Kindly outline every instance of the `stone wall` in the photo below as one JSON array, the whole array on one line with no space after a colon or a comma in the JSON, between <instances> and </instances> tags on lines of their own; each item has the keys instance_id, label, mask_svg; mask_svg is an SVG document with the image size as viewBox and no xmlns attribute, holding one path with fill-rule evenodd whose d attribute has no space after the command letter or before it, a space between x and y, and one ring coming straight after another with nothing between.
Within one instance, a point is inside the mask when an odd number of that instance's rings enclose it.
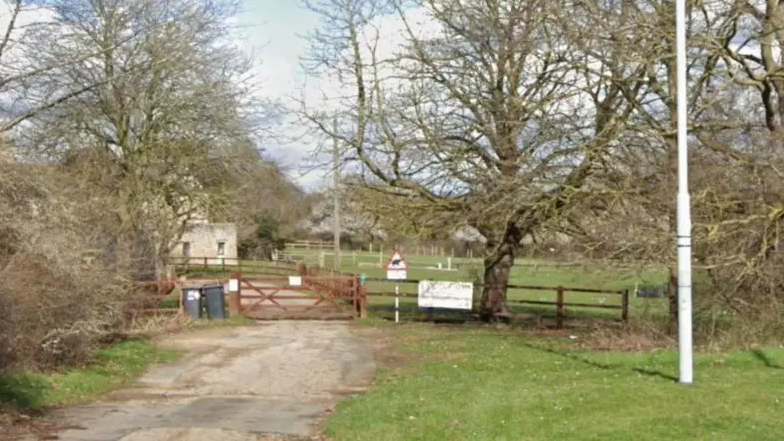
<instances>
[{"instance_id":1,"label":"stone wall","mask_svg":"<svg viewBox=\"0 0 784 441\"><path fill-rule=\"evenodd\" d=\"M220 264L224 258L227 264L235 264L238 257L237 244L237 233L235 224L229 223L216 223L198 222L190 225L172 252L172 257L186 257L183 253L188 252L192 264L204 263L204 257L208 258L208 264ZM223 243L223 253L220 255L220 243Z\"/></svg>"}]
</instances>

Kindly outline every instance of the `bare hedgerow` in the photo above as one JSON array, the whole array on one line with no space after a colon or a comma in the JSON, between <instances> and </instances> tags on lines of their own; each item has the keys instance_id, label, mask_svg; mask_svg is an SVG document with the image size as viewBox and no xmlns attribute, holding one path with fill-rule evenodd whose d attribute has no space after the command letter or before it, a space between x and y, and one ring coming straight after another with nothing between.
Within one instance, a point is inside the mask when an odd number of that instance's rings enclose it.
<instances>
[{"instance_id":1,"label":"bare hedgerow","mask_svg":"<svg viewBox=\"0 0 784 441\"><path fill-rule=\"evenodd\" d=\"M123 306L128 295L127 284L100 259L92 259L88 251L96 238L92 236L101 221L101 206L69 183L68 177L53 166L35 166L3 163L0 175L0 241L3 245L0 249L0 311L4 319L0 322L0 369L24 366L45 367L89 361L101 337L123 327Z\"/></svg>"}]
</instances>

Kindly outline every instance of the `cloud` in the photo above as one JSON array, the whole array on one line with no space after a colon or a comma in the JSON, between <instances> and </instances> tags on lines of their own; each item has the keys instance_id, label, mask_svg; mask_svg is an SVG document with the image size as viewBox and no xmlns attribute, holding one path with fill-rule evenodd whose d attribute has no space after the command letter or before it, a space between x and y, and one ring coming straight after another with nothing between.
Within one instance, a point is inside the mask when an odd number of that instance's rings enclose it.
<instances>
[{"instance_id":1,"label":"cloud","mask_svg":"<svg viewBox=\"0 0 784 441\"><path fill-rule=\"evenodd\" d=\"M7 45L4 49L0 63L0 77L7 79L24 71L24 62L22 58L22 50L20 44L24 37L24 33L33 25L49 22L54 18L55 14L50 10L46 8L27 6L17 16L13 24ZM4 121L15 114L20 96L9 88L0 91L0 120ZM0 40L6 35L11 25L11 20L14 7L8 0L0 0Z\"/></svg>"},{"instance_id":2,"label":"cloud","mask_svg":"<svg viewBox=\"0 0 784 441\"><path fill-rule=\"evenodd\" d=\"M316 14L303 8L296 2L283 2L272 0L247 0L245 11L237 18L238 38L245 49L256 52L256 63L255 72L260 84L261 94L264 98L277 101L285 108L297 107L297 101L302 97L310 108L328 109L336 106L337 100L345 91L337 80L328 76L308 77L300 65L300 61L307 53L309 42L303 37L318 26L319 18ZM329 164L330 154L317 154L324 140L310 133L308 128L292 115L286 115L274 128L268 140L262 144L268 155L279 161L300 184L308 188L319 188L325 184L324 179L330 176ZM380 41L377 50L379 58L390 58L405 40L405 27L399 17L390 15L378 19L368 25L363 31L363 39L368 43L378 36ZM410 24L423 33L432 31L432 23L421 10L412 10L408 17Z\"/></svg>"},{"instance_id":3,"label":"cloud","mask_svg":"<svg viewBox=\"0 0 784 441\"><path fill-rule=\"evenodd\" d=\"M235 38L244 50L254 53L254 73L259 84L261 97L289 106L294 104L292 97L304 96L310 107L328 108L341 91L340 83L328 77L308 78L300 66L300 60L307 52L308 43L304 36L319 24L319 16L301 7L298 2L282 2L278 0L246 0L245 8L233 21L236 33ZM262 144L268 155L278 160L301 185L310 188L322 186L330 170L323 168L314 170L314 166L329 159L316 154L319 145L323 140L306 134L306 128L291 116L284 116L274 125L274 129ZM378 50L379 57L388 58L396 51L402 41L405 29L399 17L387 16L372 23L364 30L365 37L368 41L378 34L380 36ZM13 38L19 38L24 28L33 24L53 20L55 13L45 8L28 7L19 16ZM7 0L0 0L0 32L4 32L7 27L12 4ZM428 22L422 12L412 11L409 18L414 25L424 30ZM0 75L9 67L4 63L0 62ZM3 57L16 56L16 52L12 49ZM0 118L4 110L0 108Z\"/></svg>"}]
</instances>

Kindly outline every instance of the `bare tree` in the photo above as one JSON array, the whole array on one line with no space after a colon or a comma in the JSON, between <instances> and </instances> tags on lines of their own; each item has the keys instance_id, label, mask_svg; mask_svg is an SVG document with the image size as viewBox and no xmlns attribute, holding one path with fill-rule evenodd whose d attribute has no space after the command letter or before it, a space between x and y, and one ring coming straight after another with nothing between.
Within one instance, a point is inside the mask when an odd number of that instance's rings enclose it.
<instances>
[{"instance_id":1,"label":"bare tree","mask_svg":"<svg viewBox=\"0 0 784 441\"><path fill-rule=\"evenodd\" d=\"M506 286L522 238L558 225L582 197L603 158L609 154L629 112L617 85L599 75L586 75L578 67L587 62L585 55L568 47L565 31L554 19L564 6L558 2L438 0L411 2L331 1L310 5L325 18L325 26L310 38L321 74L330 73L342 83L341 127L335 134L322 113L302 111L323 133L340 138L357 162L367 185L396 199L410 217L426 217L443 228L469 226L480 232L487 242L482 305L486 317L507 317ZM384 14L391 8L404 29L402 44L397 53L381 58L375 25L393 18ZM434 28L423 34L408 17L411 4L426 12Z\"/></svg>"},{"instance_id":2,"label":"bare tree","mask_svg":"<svg viewBox=\"0 0 784 441\"><path fill-rule=\"evenodd\" d=\"M61 50L57 58L52 58L43 62L37 55L40 50L40 35L48 36L49 42L59 47L68 49L71 40L56 38L65 36L68 27L67 18L56 11L56 1L14 0L3 0L0 6L0 76L0 94L3 98L0 108L0 133L6 133L13 130L25 121L36 116L40 113L51 109L100 85L100 79L96 78L92 81L73 84L66 88L64 84L49 81L53 72L68 66L84 62L127 41L148 30L138 26L131 32L123 35L112 46L96 47L87 52L72 50ZM41 87L48 81L48 87Z\"/></svg>"},{"instance_id":3,"label":"bare tree","mask_svg":"<svg viewBox=\"0 0 784 441\"><path fill-rule=\"evenodd\" d=\"M155 0L97 0L51 1L50 6L59 16L60 34L34 33L38 53L28 55L38 65L48 65L70 52L97 54L79 61L48 70L34 85L41 91L78 88L81 84L98 84L64 104L38 114L25 132L26 146L47 160L65 161L80 172L88 182L101 184L104 197L114 198L118 235L129 234L131 242L144 243L140 257L160 266L192 218L200 216L213 217L226 208L226 175L239 169L237 165L258 129L249 72L251 65L246 55L226 37L231 34L228 19L238 11L235 1Z\"/></svg>"},{"instance_id":4,"label":"bare tree","mask_svg":"<svg viewBox=\"0 0 784 441\"><path fill-rule=\"evenodd\" d=\"M675 299L677 280L673 242L676 232L675 198L677 177L677 102L675 42L675 11L673 2L652 0L609 2L575 2L572 13L561 17L570 33L570 44L587 53L593 61L584 68L595 71L594 66L601 66L601 71L612 72L611 81L618 86L625 101L634 109L629 118L622 148L617 150L611 168L617 179L607 181L608 191L596 194L592 202L593 210L601 220L582 217L583 223L593 224L594 235L588 235L588 245L615 257L633 257L639 261L652 261L670 266L671 317L674 331L677 315ZM732 129L732 121L710 112L726 87L726 68L717 49L733 37L731 25L734 15L723 1L698 2L691 7L689 26L690 35L688 104L691 135L699 138ZM599 222L605 227L595 228Z\"/></svg>"},{"instance_id":5,"label":"bare tree","mask_svg":"<svg viewBox=\"0 0 784 441\"><path fill-rule=\"evenodd\" d=\"M782 13L775 4L767 4L766 14L761 14L760 3L718 0L691 4L689 26L689 114L691 175L697 298L701 313L739 315L757 323L768 323L781 309L778 245L777 232L781 225L780 208L781 152L775 58L766 48L773 44L777 17ZM676 149L675 117L674 14L671 2L635 1L627 2L581 2L579 12L568 16L575 44L605 63L622 56L628 66L642 68L640 74L623 80L624 98L635 108L623 137L625 146L612 164L616 180L605 192L593 194L581 223L590 245L605 255L635 257L666 263L674 261ZM587 16L592 29L580 31L578 19ZM603 35L603 43L595 44L583 35ZM631 86L639 87L636 93L627 93ZM671 287L678 281L671 271ZM722 321L713 319L707 329ZM675 290L671 288L671 300L675 300Z\"/></svg>"}]
</instances>

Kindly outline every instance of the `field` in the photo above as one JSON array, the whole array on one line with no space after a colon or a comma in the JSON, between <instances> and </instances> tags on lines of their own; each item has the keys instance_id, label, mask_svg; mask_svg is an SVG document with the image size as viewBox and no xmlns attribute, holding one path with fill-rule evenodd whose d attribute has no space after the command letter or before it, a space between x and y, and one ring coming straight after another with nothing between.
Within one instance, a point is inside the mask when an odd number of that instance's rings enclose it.
<instances>
[{"instance_id":1,"label":"field","mask_svg":"<svg viewBox=\"0 0 784 441\"><path fill-rule=\"evenodd\" d=\"M510 288L508 294L513 311L521 314L550 315L555 313L555 306L515 304L516 301L530 301L553 302L556 298L556 287L577 288L616 291L630 290L630 314L659 313L666 311L666 300L634 298L634 290L637 285L662 285L666 280L666 272L662 269L610 268L596 264L579 265L562 264L538 260L518 259L510 277L509 285L550 287L552 289L540 290ZM480 259L453 258L426 256L405 256L409 265L408 278L414 283L399 283L398 287L401 294L401 315L406 318L423 316L416 306L417 280L474 281L481 273L482 263ZM388 258L384 254L363 252L344 252L341 259L341 271L354 274L365 274L368 278L367 286L370 297L370 310L373 315L390 318L393 314L395 283L377 280L386 278L386 270L379 266L380 261L384 266ZM622 296L615 294L566 292L564 300L568 303L573 303L620 306ZM289 253L309 265L323 264L327 268L334 268L334 254L326 251L321 258L319 250L304 250L300 249ZM566 313L572 317L620 318L620 311L611 309L570 307ZM382 296L373 294L387 294Z\"/></svg>"},{"instance_id":2,"label":"field","mask_svg":"<svg viewBox=\"0 0 784 441\"><path fill-rule=\"evenodd\" d=\"M519 259L511 273L508 294L511 308L518 318L538 320L556 315L556 306L547 304L556 301L558 286L564 287L565 314L569 318L621 319L622 292L628 291L630 320L637 315L664 314L667 310L667 301L663 298L635 298L635 288L641 285L663 285L666 279L665 270L610 267L598 263L582 264L567 264L526 259ZM424 256L406 256L409 264L408 279L397 284L400 295L400 315L405 320L425 318L426 313L417 308L417 280L458 281L471 282L481 280L482 260ZM344 273L366 276L366 285L369 296L369 312L373 317L394 318L394 296L396 284L386 280L386 256L380 253L346 252L342 255L340 271ZM295 250L285 256L314 268L321 265L328 270L333 268L334 254L317 250ZM242 261L242 271L247 274L258 273L281 275L291 273L291 266L276 266L273 262ZM205 272L201 265L192 265L190 275L194 277L209 275L228 278L233 260L226 267L212 266ZM434 317L452 320L466 320L470 314L457 311L436 311ZM601 290L611 293L570 292L570 288Z\"/></svg>"},{"instance_id":3,"label":"field","mask_svg":"<svg viewBox=\"0 0 784 441\"><path fill-rule=\"evenodd\" d=\"M677 354L665 351L650 353L606 353L579 349L580 338L532 336L507 330L471 329L421 324L389 325L377 322L390 346L380 357L389 364L378 376L373 389L367 394L342 402L327 423L327 433L335 439L392 441L399 440L608 440L778 440L784 430L784 397L780 388L770 386L779 383L784 363L784 349L697 355L695 385L687 386L677 384Z\"/></svg>"}]
</instances>

